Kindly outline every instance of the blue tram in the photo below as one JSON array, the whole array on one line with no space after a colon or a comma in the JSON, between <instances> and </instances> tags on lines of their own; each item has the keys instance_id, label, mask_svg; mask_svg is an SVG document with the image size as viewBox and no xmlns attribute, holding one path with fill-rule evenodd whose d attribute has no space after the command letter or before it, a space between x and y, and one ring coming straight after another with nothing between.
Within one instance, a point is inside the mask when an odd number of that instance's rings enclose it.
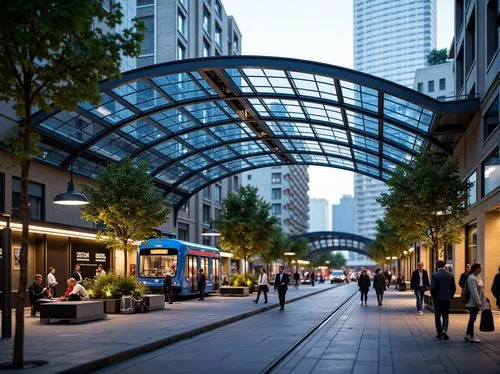
<instances>
[{"instance_id":1,"label":"blue tram","mask_svg":"<svg viewBox=\"0 0 500 374\"><path fill-rule=\"evenodd\" d=\"M220 251L216 248L169 238L159 238L155 239L149 239L141 243L138 249L137 256L136 277L138 281L143 283L152 293L163 293L163 279L169 270L172 276L173 293L179 295L189 295L198 293L197 280L197 275L200 268L204 270L206 277L206 286L205 291L208 293L218 290L220 286L220 278L221 262Z\"/></svg>"}]
</instances>

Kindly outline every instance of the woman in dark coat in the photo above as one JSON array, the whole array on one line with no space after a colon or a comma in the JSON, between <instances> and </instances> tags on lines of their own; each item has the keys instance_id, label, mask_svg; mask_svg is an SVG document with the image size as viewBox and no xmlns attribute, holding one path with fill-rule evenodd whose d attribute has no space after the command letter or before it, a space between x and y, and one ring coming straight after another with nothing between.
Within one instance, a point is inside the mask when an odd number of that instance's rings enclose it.
<instances>
[{"instance_id":1,"label":"woman in dark coat","mask_svg":"<svg viewBox=\"0 0 500 374\"><path fill-rule=\"evenodd\" d=\"M359 290L361 294L361 305L363 305L363 298L365 306L367 303L367 296L371 283L369 276L367 274L367 270L363 269L360 276L359 277L358 282Z\"/></svg>"},{"instance_id":2,"label":"woman in dark coat","mask_svg":"<svg viewBox=\"0 0 500 374\"><path fill-rule=\"evenodd\" d=\"M373 282L373 287L375 290L377 295L378 305L382 307L382 304L384 292L386 288L386 284L384 275L381 273L381 269L377 267Z\"/></svg>"},{"instance_id":3,"label":"woman in dark coat","mask_svg":"<svg viewBox=\"0 0 500 374\"><path fill-rule=\"evenodd\" d=\"M495 275L492 286L491 291L496 299L496 304L499 309L500 309L500 266L498 269L498 273Z\"/></svg>"}]
</instances>

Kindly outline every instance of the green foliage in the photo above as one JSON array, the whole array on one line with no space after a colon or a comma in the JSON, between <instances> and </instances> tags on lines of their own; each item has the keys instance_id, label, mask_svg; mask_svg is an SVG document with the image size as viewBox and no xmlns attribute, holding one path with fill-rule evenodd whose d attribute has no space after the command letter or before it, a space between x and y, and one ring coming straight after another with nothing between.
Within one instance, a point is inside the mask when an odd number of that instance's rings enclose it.
<instances>
[{"instance_id":1,"label":"green foliage","mask_svg":"<svg viewBox=\"0 0 500 374\"><path fill-rule=\"evenodd\" d=\"M407 239L398 232L397 225L393 223L387 214L381 219L377 220L377 230L376 237L368 249L371 256L379 263L383 263L386 257L400 256L402 252L408 248L412 244L412 240Z\"/></svg>"},{"instance_id":2,"label":"green foliage","mask_svg":"<svg viewBox=\"0 0 500 374\"><path fill-rule=\"evenodd\" d=\"M250 186L242 186L237 193L230 193L223 202L220 214L213 220L214 226L221 232L221 247L233 253L235 258L247 261L250 256L256 255L265 248L269 247L277 223L276 218L271 215L270 204L257 194L257 188Z\"/></svg>"},{"instance_id":3,"label":"green foliage","mask_svg":"<svg viewBox=\"0 0 500 374\"><path fill-rule=\"evenodd\" d=\"M311 264L314 267L326 266L329 268L343 268L346 264L346 260L344 256L340 253L326 252L327 253L316 254L310 258ZM328 264L325 262L329 262Z\"/></svg>"},{"instance_id":4,"label":"green foliage","mask_svg":"<svg viewBox=\"0 0 500 374\"><path fill-rule=\"evenodd\" d=\"M292 256L287 256L287 258L293 263L297 264L297 260L305 260L309 255L309 243L306 238L300 237L302 238L289 239L289 251L296 253Z\"/></svg>"},{"instance_id":5,"label":"green foliage","mask_svg":"<svg viewBox=\"0 0 500 374\"><path fill-rule=\"evenodd\" d=\"M106 275L99 277L84 280L84 286L87 290L91 298L96 299L113 299L120 298L123 296L133 295L135 297L139 297L146 294L146 289L144 285L138 282L134 276L129 276L117 275L113 273L107 273Z\"/></svg>"},{"instance_id":6,"label":"green foliage","mask_svg":"<svg viewBox=\"0 0 500 374\"><path fill-rule=\"evenodd\" d=\"M90 203L82 209L82 216L87 220L96 223L103 223L106 228L99 237L110 248L124 251L125 259L125 274L127 274L127 251L135 249L134 241L140 241L154 236L156 227L167 221L169 211L164 204L161 194L156 191L153 178L148 174L148 166L143 163L135 165L128 157L119 164L108 164L96 177L93 183L81 186L82 191L87 195Z\"/></svg>"},{"instance_id":7,"label":"green foliage","mask_svg":"<svg viewBox=\"0 0 500 374\"><path fill-rule=\"evenodd\" d=\"M230 280L229 282L231 286L238 287L252 287L258 283L258 276L253 273L251 273L247 274L246 279L244 274L236 273L231 275Z\"/></svg>"},{"instance_id":8,"label":"green foliage","mask_svg":"<svg viewBox=\"0 0 500 374\"><path fill-rule=\"evenodd\" d=\"M280 226L276 225L274 229L272 238L268 246L263 247L259 248L258 254L263 262L267 265L278 259L283 258L283 253L287 251L290 246L290 242L286 235Z\"/></svg>"},{"instance_id":9,"label":"green foliage","mask_svg":"<svg viewBox=\"0 0 500 374\"><path fill-rule=\"evenodd\" d=\"M408 167L399 166L387 182L390 192L382 194L378 201L386 210L387 218L396 228L398 235L404 243L411 243L415 241L422 241L434 250L434 260L438 259L440 250L447 244L458 243L460 239L458 229L466 215L468 192L470 184L460 178L458 163L449 157L428 151L426 151L415 158Z\"/></svg>"},{"instance_id":10,"label":"green foliage","mask_svg":"<svg viewBox=\"0 0 500 374\"><path fill-rule=\"evenodd\" d=\"M444 49L435 49L431 50L429 54L426 57L428 66L429 65L435 65L440 64L446 62L446 61L448 57L448 52L446 48L442 48Z\"/></svg>"}]
</instances>

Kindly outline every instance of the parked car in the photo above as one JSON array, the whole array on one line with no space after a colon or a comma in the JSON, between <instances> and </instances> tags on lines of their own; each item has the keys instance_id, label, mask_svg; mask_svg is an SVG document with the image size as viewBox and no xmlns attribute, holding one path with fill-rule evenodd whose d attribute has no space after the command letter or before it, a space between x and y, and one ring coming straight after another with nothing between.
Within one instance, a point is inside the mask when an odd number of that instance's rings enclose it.
<instances>
[{"instance_id":1,"label":"parked car","mask_svg":"<svg viewBox=\"0 0 500 374\"><path fill-rule=\"evenodd\" d=\"M331 284L336 283L341 283L345 282L345 276L343 270L333 270L330 275L329 277Z\"/></svg>"}]
</instances>

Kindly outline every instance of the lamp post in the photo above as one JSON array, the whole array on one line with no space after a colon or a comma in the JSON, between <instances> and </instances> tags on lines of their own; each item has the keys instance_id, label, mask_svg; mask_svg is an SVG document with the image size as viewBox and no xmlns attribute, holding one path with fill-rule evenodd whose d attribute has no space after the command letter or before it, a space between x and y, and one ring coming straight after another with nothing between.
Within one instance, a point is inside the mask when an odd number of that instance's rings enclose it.
<instances>
[{"instance_id":1,"label":"lamp post","mask_svg":"<svg viewBox=\"0 0 500 374\"><path fill-rule=\"evenodd\" d=\"M6 220L6 227L1 231L0 244L1 248L2 270L2 319L1 338L10 338L12 335L12 324L11 301L11 230L10 226L11 220L11 215L2 213L0 216Z\"/></svg>"},{"instance_id":2,"label":"lamp post","mask_svg":"<svg viewBox=\"0 0 500 374\"><path fill-rule=\"evenodd\" d=\"M68 183L68 187L66 192L56 195L53 201L54 204L63 205L73 206L77 206L89 204L89 202L86 196L76 191L73 180L73 165L71 165L70 177L70 181Z\"/></svg>"},{"instance_id":3,"label":"lamp post","mask_svg":"<svg viewBox=\"0 0 500 374\"><path fill-rule=\"evenodd\" d=\"M291 252L284 252L284 255L288 257L290 257L295 256L296 253L294 252L289 251ZM288 260L290 267L290 272L292 272L292 267L291 260Z\"/></svg>"},{"instance_id":4,"label":"lamp post","mask_svg":"<svg viewBox=\"0 0 500 374\"><path fill-rule=\"evenodd\" d=\"M210 225L209 230L201 233L202 236L213 237L220 237L221 235L220 231L214 228L212 223L210 223Z\"/></svg>"}]
</instances>

